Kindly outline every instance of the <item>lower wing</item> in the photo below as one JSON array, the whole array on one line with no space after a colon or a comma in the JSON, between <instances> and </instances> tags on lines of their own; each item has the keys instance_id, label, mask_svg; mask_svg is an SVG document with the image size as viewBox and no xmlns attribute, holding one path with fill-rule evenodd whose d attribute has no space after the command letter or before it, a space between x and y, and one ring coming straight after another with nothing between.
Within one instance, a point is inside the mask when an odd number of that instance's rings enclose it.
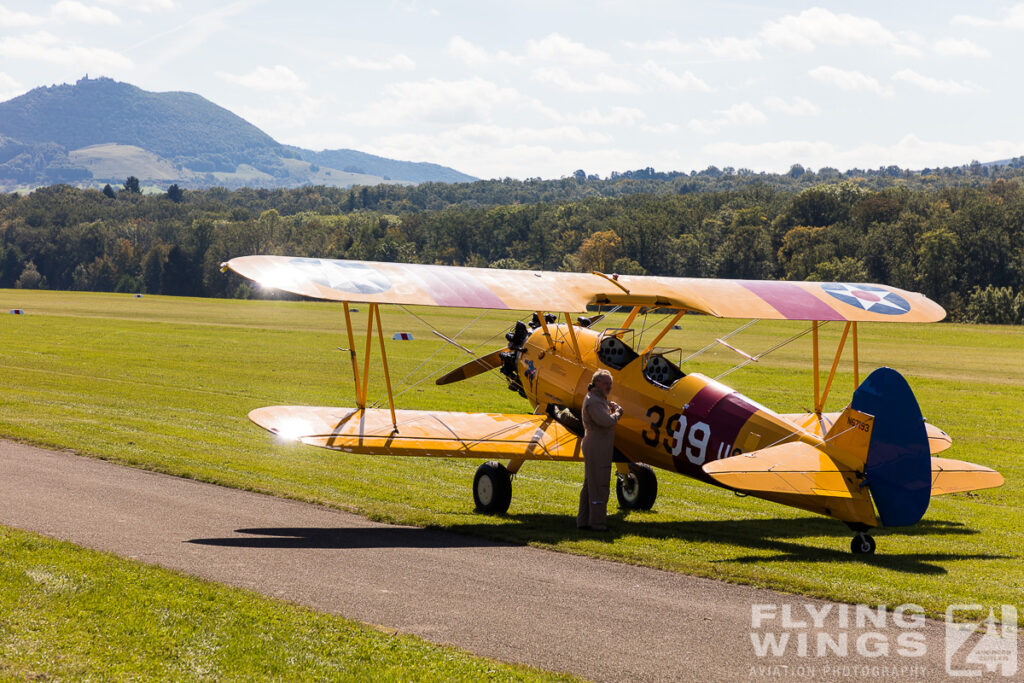
<instances>
[{"instance_id":1,"label":"lower wing","mask_svg":"<svg viewBox=\"0 0 1024 683\"><path fill-rule=\"evenodd\" d=\"M346 452L385 455L503 459L581 461L580 438L547 415L476 413L438 411L395 410L396 424L392 424L391 413L388 409L363 409L335 407L272 406L254 410L248 414L253 422L284 439L300 441L307 444Z\"/></svg>"}]
</instances>

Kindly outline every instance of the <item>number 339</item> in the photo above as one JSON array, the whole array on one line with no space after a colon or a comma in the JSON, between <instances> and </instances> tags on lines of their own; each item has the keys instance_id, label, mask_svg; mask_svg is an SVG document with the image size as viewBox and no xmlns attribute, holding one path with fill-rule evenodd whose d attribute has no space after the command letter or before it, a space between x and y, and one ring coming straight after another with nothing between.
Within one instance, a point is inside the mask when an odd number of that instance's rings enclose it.
<instances>
[{"instance_id":1,"label":"number 339","mask_svg":"<svg viewBox=\"0 0 1024 683\"><path fill-rule=\"evenodd\" d=\"M686 417L678 412L670 416L665 430L665 439L661 439L661 430L665 420L665 412L661 406L653 406L645 413L651 421L649 432L646 428L641 435L647 446L656 447L660 440L666 452L676 458L684 451L684 441L689 441L685 448L685 455L690 462L696 465L705 463L710 436L710 426L703 422L695 422L690 426Z\"/></svg>"}]
</instances>

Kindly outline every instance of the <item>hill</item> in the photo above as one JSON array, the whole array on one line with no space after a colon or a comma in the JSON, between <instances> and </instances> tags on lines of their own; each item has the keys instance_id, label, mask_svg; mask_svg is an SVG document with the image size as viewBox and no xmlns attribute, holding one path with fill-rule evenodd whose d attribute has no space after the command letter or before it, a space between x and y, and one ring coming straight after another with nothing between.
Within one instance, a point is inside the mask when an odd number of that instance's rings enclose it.
<instances>
[{"instance_id":1,"label":"hill","mask_svg":"<svg viewBox=\"0 0 1024 683\"><path fill-rule=\"evenodd\" d=\"M154 93L107 78L84 78L75 83L41 87L0 104L0 190L65 182L86 186L101 186L107 182L120 184L130 174L147 184L166 185L173 182L192 188L223 186L295 187L307 184L322 184L343 187L360 184L474 181L473 177L436 164L397 161L350 150L314 151L283 145L242 118L196 94L185 92Z\"/></svg>"}]
</instances>

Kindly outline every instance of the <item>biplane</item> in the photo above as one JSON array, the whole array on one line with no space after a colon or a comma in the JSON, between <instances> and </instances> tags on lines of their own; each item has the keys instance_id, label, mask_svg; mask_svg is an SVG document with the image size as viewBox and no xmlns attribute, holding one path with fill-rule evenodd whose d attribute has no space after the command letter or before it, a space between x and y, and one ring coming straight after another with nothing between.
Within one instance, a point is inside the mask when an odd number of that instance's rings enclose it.
<instances>
[{"instance_id":1,"label":"biplane","mask_svg":"<svg viewBox=\"0 0 1024 683\"><path fill-rule=\"evenodd\" d=\"M999 486L1003 476L989 468L935 455L952 445L949 435L925 421L908 382L895 369L878 368L860 382L857 328L859 322L926 323L944 319L946 311L925 296L886 285L733 280L529 271L258 255L233 259L221 265L268 288L312 298L342 302L355 388L354 407L271 406L251 411L250 420L279 436L338 451L382 455L479 458L487 461L476 470L472 490L477 511L505 514L512 498L512 476L529 460L582 461L579 412L594 370L606 368L615 379L611 399L623 406L615 443L617 501L624 509L652 509L657 495L656 468L678 473L741 493L835 518L850 526L852 553L874 553L875 542L868 532L879 526L912 526L924 516L932 496ZM395 407L379 308L381 304L476 308L525 312L533 318L517 320L506 335L507 346L471 361L436 380L445 385L495 369L533 408L521 414L467 413L431 410L402 410ZM804 414L781 414L764 407L657 346L687 313L729 318L808 321L813 343L814 410ZM823 411L837 368L846 347L851 348L855 390L848 406L838 414ZM824 388L820 386L819 326L830 321L844 325ZM373 337L378 337L388 408L366 405ZM662 329L643 345L636 344L633 326L641 310L669 311ZM360 363L352 326L352 303L368 305L364 361ZM628 313L620 326L601 329L598 319L583 316L594 307L619 307ZM750 362L759 360L719 338L713 343L728 346Z\"/></svg>"}]
</instances>

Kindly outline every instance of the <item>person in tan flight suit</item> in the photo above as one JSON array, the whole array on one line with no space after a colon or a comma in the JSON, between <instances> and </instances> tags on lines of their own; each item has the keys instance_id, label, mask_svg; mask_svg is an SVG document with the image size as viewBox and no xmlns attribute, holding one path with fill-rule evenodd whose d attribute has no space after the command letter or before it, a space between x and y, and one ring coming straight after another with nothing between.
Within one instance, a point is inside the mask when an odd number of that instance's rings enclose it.
<instances>
[{"instance_id":1,"label":"person in tan flight suit","mask_svg":"<svg viewBox=\"0 0 1024 683\"><path fill-rule=\"evenodd\" d=\"M607 370L600 369L594 373L589 391L582 404L581 416L584 427L584 437L582 443L582 451L585 463L585 477L580 497L577 527L581 529L588 528L597 531L606 531L607 504L610 490L610 478L614 447L614 428L622 414L622 409L617 403L606 400L612 388L612 376Z\"/></svg>"}]
</instances>

